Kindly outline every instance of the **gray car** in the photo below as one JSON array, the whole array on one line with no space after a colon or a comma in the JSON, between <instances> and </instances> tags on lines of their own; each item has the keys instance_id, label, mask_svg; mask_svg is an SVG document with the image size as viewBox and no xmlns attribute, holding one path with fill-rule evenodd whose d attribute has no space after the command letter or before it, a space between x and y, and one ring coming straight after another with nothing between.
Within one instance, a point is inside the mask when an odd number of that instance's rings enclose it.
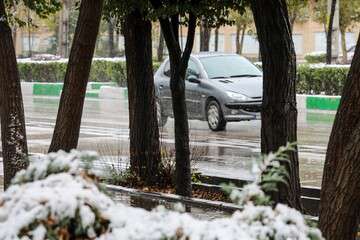
<instances>
[{"instance_id":1,"label":"gray car","mask_svg":"<svg viewBox=\"0 0 360 240\"><path fill-rule=\"evenodd\" d=\"M186 77L186 101L189 119L195 119L207 121L210 129L214 131L218 131L225 130L227 122L230 122L259 119L262 102L262 72L258 68L245 58L235 54L201 53L196 55L192 55L189 62ZM155 80L159 125L162 126L166 124L168 117L173 117L170 83L170 64L168 59L162 63L155 75Z\"/></svg>"}]
</instances>

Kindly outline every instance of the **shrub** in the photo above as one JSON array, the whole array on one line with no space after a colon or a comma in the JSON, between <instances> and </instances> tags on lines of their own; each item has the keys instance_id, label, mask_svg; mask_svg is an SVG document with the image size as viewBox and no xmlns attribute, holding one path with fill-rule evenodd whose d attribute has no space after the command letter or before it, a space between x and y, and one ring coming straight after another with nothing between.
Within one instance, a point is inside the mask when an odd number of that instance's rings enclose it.
<instances>
[{"instance_id":1,"label":"shrub","mask_svg":"<svg viewBox=\"0 0 360 240\"><path fill-rule=\"evenodd\" d=\"M316 94L337 95L341 95L344 84L346 80L349 69L349 66L333 65L328 66L324 65L311 65L305 64L298 66L297 77L298 80L297 85L297 93L308 94Z\"/></svg>"},{"instance_id":2,"label":"shrub","mask_svg":"<svg viewBox=\"0 0 360 240\"><path fill-rule=\"evenodd\" d=\"M314 63L325 63L326 61L326 53L324 52L311 52L313 53L309 53L304 56L304 58L306 61L306 62L311 64Z\"/></svg>"},{"instance_id":3,"label":"shrub","mask_svg":"<svg viewBox=\"0 0 360 240\"><path fill-rule=\"evenodd\" d=\"M150 212L145 210L114 203L107 195L100 190L96 177L90 171L78 169L81 164L80 160L88 163L94 158L94 154L82 153L72 151L69 155L63 152L53 153L35 160L31 164L29 168L18 173L13 183L0 197L0 240L34 239L38 240L53 239L85 239L114 240L118 239L131 240L163 240L200 239L207 240L236 239L259 240L272 239L276 240L285 239L302 239L319 240L323 239L319 230L307 225L301 213L284 205L280 204L274 207L253 204L252 199L257 199L256 195L264 199L264 194L260 186L254 183L244 193L236 192L235 199L242 199L243 210L235 212L231 217L220 218L208 221L195 219L189 215L166 210L160 207Z\"/></svg>"},{"instance_id":4,"label":"shrub","mask_svg":"<svg viewBox=\"0 0 360 240\"><path fill-rule=\"evenodd\" d=\"M67 60L61 60L57 61L19 61L18 64L19 73L21 81L30 82L47 82L54 83L63 82L65 76L67 64ZM126 87L126 64L124 60L114 58L116 59L94 59L91 69L90 73L89 82L115 82L122 87ZM159 67L160 63L154 62L153 64L155 72Z\"/></svg>"}]
</instances>

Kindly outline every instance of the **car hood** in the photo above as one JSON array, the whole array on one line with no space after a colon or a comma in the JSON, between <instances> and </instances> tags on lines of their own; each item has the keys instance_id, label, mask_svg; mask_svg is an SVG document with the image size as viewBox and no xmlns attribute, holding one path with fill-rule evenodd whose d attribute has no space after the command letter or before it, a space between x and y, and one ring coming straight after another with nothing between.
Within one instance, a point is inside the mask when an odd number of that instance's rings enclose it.
<instances>
[{"instance_id":1,"label":"car hood","mask_svg":"<svg viewBox=\"0 0 360 240\"><path fill-rule=\"evenodd\" d=\"M215 79L211 79L217 86L218 87L225 91L230 91L243 94L249 97L254 98L262 97L263 86L263 80L262 76L260 77L241 77L237 78Z\"/></svg>"}]
</instances>

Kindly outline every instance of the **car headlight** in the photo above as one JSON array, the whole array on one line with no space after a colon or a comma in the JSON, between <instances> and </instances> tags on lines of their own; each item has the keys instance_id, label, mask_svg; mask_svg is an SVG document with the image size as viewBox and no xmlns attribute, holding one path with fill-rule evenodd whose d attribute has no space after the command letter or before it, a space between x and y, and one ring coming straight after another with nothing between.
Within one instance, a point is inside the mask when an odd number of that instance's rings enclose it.
<instances>
[{"instance_id":1,"label":"car headlight","mask_svg":"<svg viewBox=\"0 0 360 240\"><path fill-rule=\"evenodd\" d=\"M246 96L242 94L229 91L226 92L229 97L235 100L242 101L246 101L250 99Z\"/></svg>"}]
</instances>

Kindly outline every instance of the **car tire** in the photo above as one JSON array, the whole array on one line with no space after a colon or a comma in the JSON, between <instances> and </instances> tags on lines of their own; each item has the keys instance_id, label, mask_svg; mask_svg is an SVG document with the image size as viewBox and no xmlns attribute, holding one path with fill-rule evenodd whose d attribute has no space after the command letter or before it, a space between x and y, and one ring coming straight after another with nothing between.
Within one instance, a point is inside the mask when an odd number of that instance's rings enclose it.
<instances>
[{"instance_id":1,"label":"car tire","mask_svg":"<svg viewBox=\"0 0 360 240\"><path fill-rule=\"evenodd\" d=\"M159 101L156 101L157 114L158 124L159 127L164 127L166 125L168 118L168 116L165 116L162 111L161 104L160 105Z\"/></svg>"},{"instance_id":2,"label":"car tire","mask_svg":"<svg viewBox=\"0 0 360 240\"><path fill-rule=\"evenodd\" d=\"M208 102L206 109L206 117L210 130L215 131L222 131L226 129L226 125L227 123L225 119L224 118L223 113L220 106L217 101L213 100L212 100Z\"/></svg>"}]
</instances>

